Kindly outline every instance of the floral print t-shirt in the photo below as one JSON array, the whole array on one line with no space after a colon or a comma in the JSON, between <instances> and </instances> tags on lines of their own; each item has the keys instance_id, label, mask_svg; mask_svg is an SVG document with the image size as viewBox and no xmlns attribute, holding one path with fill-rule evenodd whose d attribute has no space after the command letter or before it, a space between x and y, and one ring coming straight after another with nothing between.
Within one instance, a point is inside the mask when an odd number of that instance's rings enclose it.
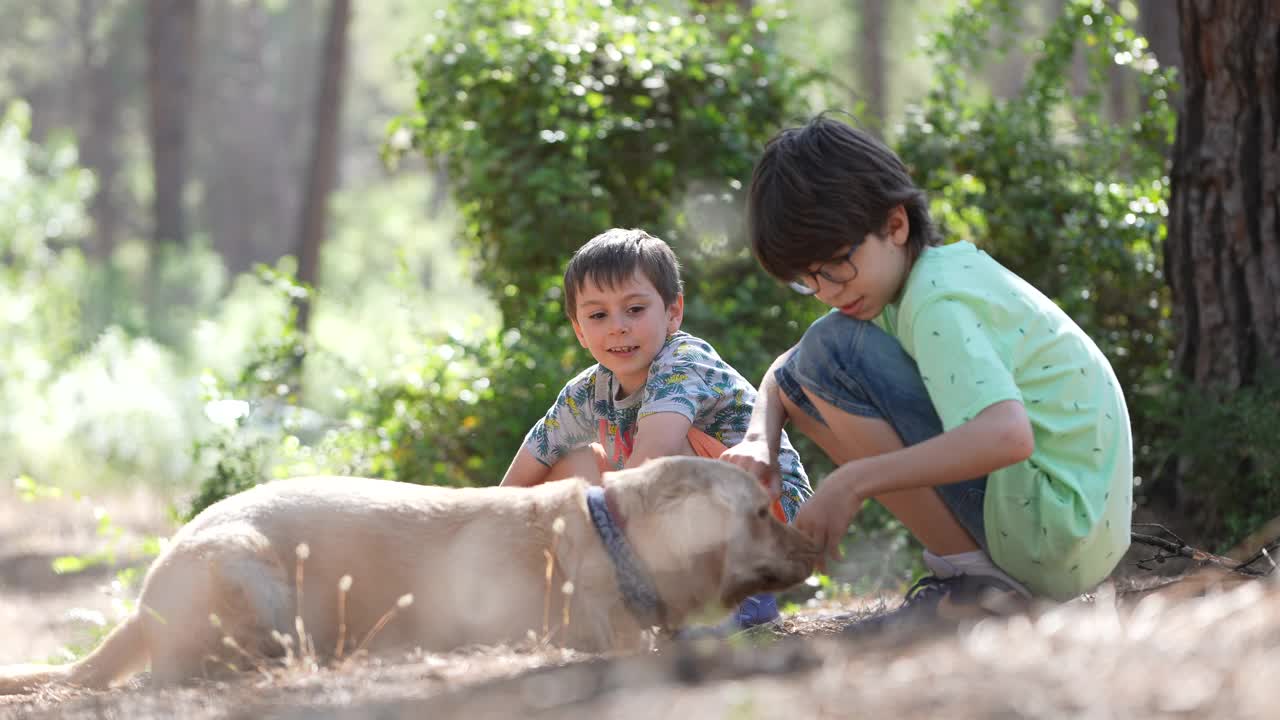
<instances>
[{"instance_id":1,"label":"floral print t-shirt","mask_svg":"<svg viewBox=\"0 0 1280 720\"><path fill-rule=\"evenodd\" d=\"M569 381L545 416L527 433L523 444L542 464L550 466L567 453L599 441L614 467L622 469L630 456L639 419L658 413L676 413L690 420L693 427L731 447L742 441L752 412L757 390L740 374L721 359L708 343L683 331L670 335L651 364L644 388L618 400L619 384L612 371L596 363ZM793 519L800 504L813 493L799 458L784 432L781 437L779 459L782 476L782 507L789 521Z\"/></svg>"}]
</instances>

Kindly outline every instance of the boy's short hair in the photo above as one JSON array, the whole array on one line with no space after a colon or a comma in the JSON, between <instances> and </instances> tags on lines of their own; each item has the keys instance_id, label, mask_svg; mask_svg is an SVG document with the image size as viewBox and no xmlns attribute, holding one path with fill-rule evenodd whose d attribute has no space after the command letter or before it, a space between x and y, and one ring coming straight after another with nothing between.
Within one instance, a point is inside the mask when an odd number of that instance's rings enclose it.
<instances>
[{"instance_id":1,"label":"boy's short hair","mask_svg":"<svg viewBox=\"0 0 1280 720\"><path fill-rule=\"evenodd\" d=\"M792 281L814 263L827 261L844 246L860 244L867 234L882 232L892 209L903 204L909 221L908 249L914 259L926 246L938 244L923 191L916 187L899 157L871 135L820 114L802 127L784 129L770 140L755 168L748 196L749 234L754 255L768 273L785 281Z\"/></svg>"},{"instance_id":2,"label":"boy's short hair","mask_svg":"<svg viewBox=\"0 0 1280 720\"><path fill-rule=\"evenodd\" d=\"M668 244L642 230L613 228L596 236L578 249L571 258L565 271L563 283L566 313L571 320L576 320L577 295L587 280L602 288L614 288L629 280L637 270L641 271L655 287L666 306L670 306L683 290L678 259Z\"/></svg>"}]
</instances>

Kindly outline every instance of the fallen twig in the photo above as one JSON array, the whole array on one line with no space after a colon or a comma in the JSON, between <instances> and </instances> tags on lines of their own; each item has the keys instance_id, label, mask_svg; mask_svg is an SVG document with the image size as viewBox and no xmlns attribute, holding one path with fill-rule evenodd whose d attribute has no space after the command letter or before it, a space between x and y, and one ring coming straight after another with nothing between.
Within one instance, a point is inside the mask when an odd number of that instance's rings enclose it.
<instances>
[{"instance_id":1,"label":"fallen twig","mask_svg":"<svg viewBox=\"0 0 1280 720\"><path fill-rule=\"evenodd\" d=\"M1200 564L1213 564L1229 571L1251 577L1265 577L1270 575L1275 568L1274 562L1262 569L1251 567L1264 557L1269 559L1269 553L1280 548L1280 537L1266 544L1254 555L1242 562L1194 548L1165 526L1153 523L1135 523L1134 527L1144 527L1155 528L1170 538L1133 531L1130 536L1134 542L1156 548L1160 551L1151 557L1138 561L1137 566L1145 570L1151 570L1147 563L1153 562L1162 563L1166 560L1176 558L1187 559Z\"/></svg>"}]
</instances>

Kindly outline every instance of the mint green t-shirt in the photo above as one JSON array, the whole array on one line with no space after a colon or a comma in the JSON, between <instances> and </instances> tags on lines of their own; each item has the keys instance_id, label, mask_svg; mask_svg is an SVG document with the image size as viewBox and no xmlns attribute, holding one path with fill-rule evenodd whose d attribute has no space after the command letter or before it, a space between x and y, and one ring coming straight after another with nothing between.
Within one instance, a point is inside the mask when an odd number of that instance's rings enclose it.
<instances>
[{"instance_id":1,"label":"mint green t-shirt","mask_svg":"<svg viewBox=\"0 0 1280 720\"><path fill-rule=\"evenodd\" d=\"M987 542L993 561L1036 593L1062 600L1088 590L1107 578L1129 545L1132 492L1132 452L1130 426L1125 400L1110 364L1092 340L1054 302L969 242L928 248L913 265L899 302L886 308L876 323L898 339L917 363L926 388L946 431L957 427L994 403L1015 398L1024 404L1034 432L1035 448L1031 458L989 474L984 509Z\"/></svg>"}]
</instances>

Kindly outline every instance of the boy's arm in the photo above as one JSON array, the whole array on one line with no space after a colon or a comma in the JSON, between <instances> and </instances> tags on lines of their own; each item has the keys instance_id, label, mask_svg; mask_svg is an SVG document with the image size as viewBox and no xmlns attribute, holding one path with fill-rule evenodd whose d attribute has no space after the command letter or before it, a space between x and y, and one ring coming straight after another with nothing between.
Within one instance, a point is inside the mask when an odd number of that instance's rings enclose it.
<instances>
[{"instance_id":1,"label":"boy's arm","mask_svg":"<svg viewBox=\"0 0 1280 720\"><path fill-rule=\"evenodd\" d=\"M840 466L820 483L814 497L802 506L796 518L795 526L815 538L821 547L834 551L863 500L896 491L937 486L981 476L1029 458L1034 450L1034 436L1024 405L1016 400L1005 400L986 407L971 420L923 442L881 455L855 460Z\"/></svg>"},{"instance_id":2,"label":"boy's arm","mask_svg":"<svg viewBox=\"0 0 1280 720\"><path fill-rule=\"evenodd\" d=\"M775 377L776 370L782 367L795 350L794 346L777 358L771 365L762 379L747 430L744 435L744 442L761 441L767 443L771 457L776 458L779 452L781 431L788 417L781 401L781 392Z\"/></svg>"},{"instance_id":3,"label":"boy's arm","mask_svg":"<svg viewBox=\"0 0 1280 720\"><path fill-rule=\"evenodd\" d=\"M741 443L727 450L721 455L721 459L743 468L754 475L766 485L772 497L777 498L781 492L781 475L778 468L778 460L781 434L787 415L781 400L781 392L775 377L775 371L783 365L795 350L794 346L773 362L762 379L749 422Z\"/></svg>"},{"instance_id":4,"label":"boy's arm","mask_svg":"<svg viewBox=\"0 0 1280 720\"><path fill-rule=\"evenodd\" d=\"M635 442L625 468L637 467L649 459L681 454L687 443L687 438L692 422L686 416L673 412L659 412L641 417L637 423L635 434Z\"/></svg>"},{"instance_id":5,"label":"boy's arm","mask_svg":"<svg viewBox=\"0 0 1280 720\"><path fill-rule=\"evenodd\" d=\"M529 431L501 481L500 486L526 487L538 484L546 480L556 462L577 448L587 446L594 438L591 415L590 394L593 387L595 365L569 381L561 390L553 404Z\"/></svg>"},{"instance_id":6,"label":"boy's arm","mask_svg":"<svg viewBox=\"0 0 1280 720\"><path fill-rule=\"evenodd\" d=\"M539 461L523 444L513 459L500 484L501 486L516 487L529 487L541 483L546 477L550 469Z\"/></svg>"}]
</instances>

